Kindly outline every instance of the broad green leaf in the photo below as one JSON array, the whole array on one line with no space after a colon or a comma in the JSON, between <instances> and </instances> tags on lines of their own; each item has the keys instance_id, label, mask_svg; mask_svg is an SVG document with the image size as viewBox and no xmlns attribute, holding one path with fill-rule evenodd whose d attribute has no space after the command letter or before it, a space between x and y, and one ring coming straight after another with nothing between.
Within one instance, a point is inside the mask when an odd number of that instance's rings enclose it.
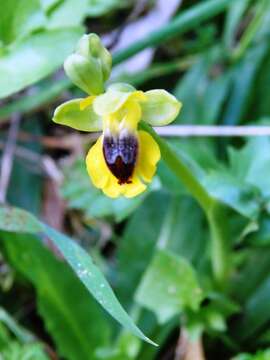
<instances>
[{"instance_id":1,"label":"broad green leaf","mask_svg":"<svg viewBox=\"0 0 270 360\"><path fill-rule=\"evenodd\" d=\"M50 11L53 7L57 6L60 3L64 1L62 0L40 0L41 5L44 10L46 13Z\"/></svg>"},{"instance_id":2,"label":"broad green leaf","mask_svg":"<svg viewBox=\"0 0 270 360\"><path fill-rule=\"evenodd\" d=\"M24 157L16 156L13 161L13 166L7 196L7 202L15 206L24 208L25 209L33 214L39 214L42 206L42 194L44 182L44 179L38 171L33 171L33 167L36 167L34 161L26 161ZM19 130L29 133L30 136L42 136L42 124L37 116L38 115L29 115L22 123ZM27 150L34 152L37 156L42 156L42 144L38 141L30 141L18 142L18 145L23 146Z\"/></svg>"},{"instance_id":3,"label":"broad green leaf","mask_svg":"<svg viewBox=\"0 0 270 360\"><path fill-rule=\"evenodd\" d=\"M35 234L43 231L42 225L34 216L27 212L17 208L12 207L8 207L0 206L0 229L7 231L13 232L24 233Z\"/></svg>"},{"instance_id":4,"label":"broad green leaf","mask_svg":"<svg viewBox=\"0 0 270 360\"><path fill-rule=\"evenodd\" d=\"M50 238L62 254L79 277L81 281L92 294L94 297L106 311L128 330L143 340L153 344L138 328L126 312L118 301L106 279L94 263L90 257L76 242L72 241L66 236L47 226L45 226L45 232Z\"/></svg>"},{"instance_id":5,"label":"broad green leaf","mask_svg":"<svg viewBox=\"0 0 270 360\"><path fill-rule=\"evenodd\" d=\"M72 51L82 32L82 28L67 28L63 30L45 31L34 34L23 39L19 42L13 44L0 55L0 98L6 97L47 76L59 68L63 64L64 60Z\"/></svg>"},{"instance_id":6,"label":"broad green leaf","mask_svg":"<svg viewBox=\"0 0 270 360\"><path fill-rule=\"evenodd\" d=\"M270 244L270 224L269 215L267 215L263 214L260 219L259 227L258 231L250 235L248 239L248 243L254 246L268 247Z\"/></svg>"},{"instance_id":7,"label":"broad green leaf","mask_svg":"<svg viewBox=\"0 0 270 360\"><path fill-rule=\"evenodd\" d=\"M270 284L269 271L266 280L259 285L256 290L247 300L242 312L242 316L238 320L233 329L233 333L235 337L241 342L245 341L249 339L253 336L257 337L259 330L264 329L264 326L269 322L270 318L269 312L270 292ZM259 268L257 271L259 272ZM258 267L258 265L255 266ZM254 273L254 267L253 270Z\"/></svg>"},{"instance_id":8,"label":"broad green leaf","mask_svg":"<svg viewBox=\"0 0 270 360\"><path fill-rule=\"evenodd\" d=\"M270 139L267 137L256 137L249 140L246 145L239 150L230 149L229 153L230 167L230 173L238 179L259 189L262 195L266 198L270 195L269 179L270 173Z\"/></svg>"},{"instance_id":9,"label":"broad green leaf","mask_svg":"<svg viewBox=\"0 0 270 360\"><path fill-rule=\"evenodd\" d=\"M239 180L229 174L226 171L220 170L218 171L210 172L210 174L205 176L203 180L203 184L208 190L210 194L242 215L251 219L256 219L260 211L260 200L259 193L258 189L254 186L247 184L244 180Z\"/></svg>"},{"instance_id":10,"label":"broad green leaf","mask_svg":"<svg viewBox=\"0 0 270 360\"><path fill-rule=\"evenodd\" d=\"M81 111L80 106L80 102L84 99L75 99L66 102L57 107L54 113L53 117L53 121L58 124L69 126L77 130L90 132L93 131L102 131L102 120L93 110L92 106L89 106Z\"/></svg>"},{"instance_id":11,"label":"broad green leaf","mask_svg":"<svg viewBox=\"0 0 270 360\"><path fill-rule=\"evenodd\" d=\"M185 259L175 255L165 250L158 250L143 277L136 294L136 300L142 305L155 313L160 323L163 323L167 321L173 316L180 313L186 308L197 310L203 297L202 291L199 287L195 272L189 263Z\"/></svg>"},{"instance_id":12,"label":"broad green leaf","mask_svg":"<svg viewBox=\"0 0 270 360\"><path fill-rule=\"evenodd\" d=\"M82 210L86 218L86 220L95 217L99 218L110 217L114 218L117 223L127 218L142 202L147 194L147 192L137 197L130 199L121 198L113 199L107 197L101 193L101 191L94 187L91 183L87 174L84 159L79 159L71 166L64 168L64 181L61 187L61 192L62 196L67 202L68 206L72 209Z\"/></svg>"},{"instance_id":13,"label":"broad green leaf","mask_svg":"<svg viewBox=\"0 0 270 360\"><path fill-rule=\"evenodd\" d=\"M117 261L117 277L116 290L121 302L127 305L131 305L134 292L139 283L142 276L147 266L151 260L155 246L159 236L163 223L167 208L168 196L158 192L150 194L130 219L126 227L122 238L119 243L116 255Z\"/></svg>"},{"instance_id":14,"label":"broad green leaf","mask_svg":"<svg viewBox=\"0 0 270 360\"><path fill-rule=\"evenodd\" d=\"M158 243L165 244L167 249L173 253L181 256L193 264L199 266L205 262L207 251L207 237L208 235L204 227L205 216L202 211L194 200L187 196L174 196L168 201L166 217L164 219L158 239ZM189 221L186 221L186 214L189 214ZM194 228L194 224L196 224L196 229Z\"/></svg>"},{"instance_id":15,"label":"broad green leaf","mask_svg":"<svg viewBox=\"0 0 270 360\"><path fill-rule=\"evenodd\" d=\"M89 4L89 0L64 0L57 4L53 10L49 13L47 23L47 28L52 29L70 27L74 27L80 25L83 21L87 14ZM49 3L44 5L49 8L53 5Z\"/></svg>"},{"instance_id":16,"label":"broad green leaf","mask_svg":"<svg viewBox=\"0 0 270 360\"><path fill-rule=\"evenodd\" d=\"M232 330L233 335L238 341L243 342L253 338L257 339L259 335L259 331L264 329L264 326L268 323L270 319L268 310L270 298L269 260L269 249L257 251L253 250L251 253L248 263L242 270L233 286L234 293L234 297L239 298L244 303L241 316L233 325Z\"/></svg>"},{"instance_id":17,"label":"broad green leaf","mask_svg":"<svg viewBox=\"0 0 270 360\"><path fill-rule=\"evenodd\" d=\"M43 245L40 240L33 236L20 234L2 233L1 238L5 246L7 256L12 265L32 283L37 293L38 310L44 321L47 330L54 340L61 355L67 359L78 360L83 360L94 359L95 349L100 346L106 346L108 342L109 331L108 326L108 322L98 305L89 295L86 289L64 261L59 260L47 249Z\"/></svg>"},{"instance_id":18,"label":"broad green leaf","mask_svg":"<svg viewBox=\"0 0 270 360\"><path fill-rule=\"evenodd\" d=\"M234 280L232 284L232 292L234 297L238 302L242 304L246 303L248 299L252 297L256 290L262 283L266 281L269 276L270 258L270 250L267 248L251 248L247 253L242 262L241 271L238 275ZM247 278L250 281L246 281ZM256 269L256 271L253 270ZM241 291L238 290L241 289Z\"/></svg>"},{"instance_id":19,"label":"broad green leaf","mask_svg":"<svg viewBox=\"0 0 270 360\"><path fill-rule=\"evenodd\" d=\"M65 235L40 222L30 214L25 211L19 209L9 208L2 206L0 209L0 229L13 232L36 233L42 233L47 235L66 260L89 291L106 311L128 330L140 338L152 344L155 344L143 334L126 312L118 301L111 288L104 276L98 268L93 262L90 256L74 241Z\"/></svg>"},{"instance_id":20,"label":"broad green leaf","mask_svg":"<svg viewBox=\"0 0 270 360\"><path fill-rule=\"evenodd\" d=\"M22 38L29 34L35 30L39 29L45 25L46 18L41 8L39 0L8 0L1 3L0 22L0 46L9 44Z\"/></svg>"}]
</instances>

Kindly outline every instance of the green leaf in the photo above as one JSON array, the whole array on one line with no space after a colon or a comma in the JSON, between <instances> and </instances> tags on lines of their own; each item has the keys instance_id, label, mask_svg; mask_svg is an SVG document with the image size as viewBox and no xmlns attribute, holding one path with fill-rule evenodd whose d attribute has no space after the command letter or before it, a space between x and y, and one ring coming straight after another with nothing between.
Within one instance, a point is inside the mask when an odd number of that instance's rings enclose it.
<instances>
[{"instance_id":1,"label":"green leaf","mask_svg":"<svg viewBox=\"0 0 270 360\"><path fill-rule=\"evenodd\" d=\"M3 230L12 232L25 233L34 234L42 232L43 228L39 221L31 214L18 208L0 206L0 228Z\"/></svg>"},{"instance_id":2,"label":"green leaf","mask_svg":"<svg viewBox=\"0 0 270 360\"><path fill-rule=\"evenodd\" d=\"M143 334L126 312L118 301L111 288L104 276L93 262L89 255L75 242L65 235L40 222L30 214L25 211L19 209L9 208L2 206L0 209L0 228L3 230L15 232L34 233L38 233L42 232L48 236L56 247L64 257L80 279L80 280L86 287L93 296L107 312L128 330L143 340L153 344L155 344Z\"/></svg>"},{"instance_id":3,"label":"green leaf","mask_svg":"<svg viewBox=\"0 0 270 360\"><path fill-rule=\"evenodd\" d=\"M89 106L83 110L80 109L80 102L84 99L75 99L66 102L57 107L54 113L53 117L53 121L59 124L69 126L77 130L90 132L93 131L98 131L102 130L102 121L101 117L96 114L93 110L92 106Z\"/></svg>"},{"instance_id":4,"label":"green leaf","mask_svg":"<svg viewBox=\"0 0 270 360\"><path fill-rule=\"evenodd\" d=\"M56 83L54 79L49 81L45 81L36 86L37 92L34 97L32 94L23 96L18 99L1 106L0 111L0 122L9 118L11 114L15 112L19 112L23 114L36 110L36 109L46 105L50 102L55 101L55 99L69 87L71 86L71 82L66 78L57 81Z\"/></svg>"},{"instance_id":5,"label":"green leaf","mask_svg":"<svg viewBox=\"0 0 270 360\"><path fill-rule=\"evenodd\" d=\"M160 323L163 323L167 321L173 316L178 314L186 308L194 309L192 310L197 311L201 302L203 297L202 292L198 284L194 270L186 260L167 251L163 250L158 250L144 275L136 294L136 300L142 305L155 313Z\"/></svg>"},{"instance_id":6,"label":"green leaf","mask_svg":"<svg viewBox=\"0 0 270 360\"><path fill-rule=\"evenodd\" d=\"M94 357L95 349L100 346L104 346L108 344L108 322L98 305L89 295L86 289L65 262L61 261L54 256L36 237L27 235L2 233L1 238L4 243L7 256L17 271L24 275L33 285L36 289L37 295L38 310L44 320L45 325L48 331L54 340L62 356L68 359L77 360L87 360ZM95 322L95 327L91 326Z\"/></svg>"},{"instance_id":7,"label":"green leaf","mask_svg":"<svg viewBox=\"0 0 270 360\"><path fill-rule=\"evenodd\" d=\"M22 38L29 34L35 30L39 29L45 25L46 18L41 8L39 0L10 0L4 2L1 4L0 21L0 46L9 44Z\"/></svg>"},{"instance_id":8,"label":"green leaf","mask_svg":"<svg viewBox=\"0 0 270 360\"><path fill-rule=\"evenodd\" d=\"M49 358L45 352L40 344L31 344L19 345L21 344L15 342L11 342L8 347L1 352L3 359L10 360L49 360Z\"/></svg>"},{"instance_id":9,"label":"green leaf","mask_svg":"<svg viewBox=\"0 0 270 360\"><path fill-rule=\"evenodd\" d=\"M220 113L230 90L231 80L231 75L228 73L218 74L215 76L211 75L211 71L220 59L220 48L211 48L207 53L202 55L199 59L183 77L179 80L174 91L175 96L183 103L183 108L176 121L180 123L183 118L184 123L205 124L213 124L219 120Z\"/></svg>"},{"instance_id":10,"label":"green leaf","mask_svg":"<svg viewBox=\"0 0 270 360\"><path fill-rule=\"evenodd\" d=\"M127 5L127 1L126 3L125 0L89 0L88 15L94 17L98 17L110 12L120 7L123 7Z\"/></svg>"},{"instance_id":11,"label":"green leaf","mask_svg":"<svg viewBox=\"0 0 270 360\"><path fill-rule=\"evenodd\" d=\"M141 339L150 343L153 344L137 327L118 301L106 279L94 263L90 257L76 242L72 241L66 236L47 226L45 226L45 232L51 239L55 245L64 256L70 265L79 277L81 281L92 294L94 297L106 311L128 330Z\"/></svg>"},{"instance_id":12,"label":"green leaf","mask_svg":"<svg viewBox=\"0 0 270 360\"><path fill-rule=\"evenodd\" d=\"M267 116L270 117L270 105L268 100L265 94L265 90L270 82L270 48L266 55L258 73L256 77L255 83L252 89L252 92L250 96L251 101L247 113L250 114L250 119L259 119ZM269 12L269 19L270 17L270 10Z\"/></svg>"},{"instance_id":13,"label":"green leaf","mask_svg":"<svg viewBox=\"0 0 270 360\"><path fill-rule=\"evenodd\" d=\"M87 14L89 4L87 0L65 0L57 4L53 10L49 13L47 23L47 28L52 29L71 27L79 26L83 21ZM54 5L49 3L44 5L48 8L50 8Z\"/></svg>"},{"instance_id":14,"label":"green leaf","mask_svg":"<svg viewBox=\"0 0 270 360\"><path fill-rule=\"evenodd\" d=\"M58 5L58 3L62 2L62 0L40 0L41 5L43 9L46 13L49 13L52 8Z\"/></svg>"},{"instance_id":15,"label":"green leaf","mask_svg":"<svg viewBox=\"0 0 270 360\"><path fill-rule=\"evenodd\" d=\"M9 329L17 338L19 340L22 342L29 342L34 340L34 336L28 331L19 325L16 321L4 308L0 307L0 322L4 323Z\"/></svg>"},{"instance_id":16,"label":"green leaf","mask_svg":"<svg viewBox=\"0 0 270 360\"><path fill-rule=\"evenodd\" d=\"M208 190L210 194L242 215L251 219L256 219L260 211L259 191L256 187L249 184L245 183L244 178L243 180L239 180L229 174L226 171L221 170L210 172L203 180L203 184Z\"/></svg>"},{"instance_id":17,"label":"green leaf","mask_svg":"<svg viewBox=\"0 0 270 360\"><path fill-rule=\"evenodd\" d=\"M45 31L34 34L23 39L19 42L13 44L0 55L0 76L1 80L0 87L0 98L8 96L41 79L55 71L63 64L64 60L72 51L82 32L82 28L67 28L63 30Z\"/></svg>"},{"instance_id":18,"label":"green leaf","mask_svg":"<svg viewBox=\"0 0 270 360\"><path fill-rule=\"evenodd\" d=\"M11 335L8 331L6 327L1 323L0 324L0 351L3 351L4 348L8 346L11 341Z\"/></svg>"},{"instance_id":19,"label":"green leaf","mask_svg":"<svg viewBox=\"0 0 270 360\"><path fill-rule=\"evenodd\" d=\"M270 283L269 272L268 276L265 281L260 284L252 295L247 301L243 309L242 315L236 324L233 329L233 333L236 339L241 342L246 341L253 336L258 336L258 332L269 322L270 318L269 312L270 292ZM254 273L254 267L253 270Z\"/></svg>"},{"instance_id":20,"label":"green leaf","mask_svg":"<svg viewBox=\"0 0 270 360\"><path fill-rule=\"evenodd\" d=\"M229 153L230 165L230 172L233 176L242 181L253 186L257 187L265 198L269 198L270 192L269 181L268 181L270 174L270 139L267 137L256 137L249 140L244 147L239 150L230 149Z\"/></svg>"},{"instance_id":21,"label":"green leaf","mask_svg":"<svg viewBox=\"0 0 270 360\"><path fill-rule=\"evenodd\" d=\"M242 16L247 8L249 4L250 0L235 0L228 9L227 13L225 26L224 31L224 42L228 50L230 50L233 46L236 39L237 32L239 24L239 20L240 21Z\"/></svg>"},{"instance_id":22,"label":"green leaf","mask_svg":"<svg viewBox=\"0 0 270 360\"><path fill-rule=\"evenodd\" d=\"M135 290L138 285L143 274L152 257L155 246L159 236L167 208L168 197L158 191L157 193L150 194L139 208L130 219L125 229L124 235L119 243L116 256L117 258L117 277L116 290L121 302L127 305L131 305L131 301Z\"/></svg>"},{"instance_id":23,"label":"green leaf","mask_svg":"<svg viewBox=\"0 0 270 360\"><path fill-rule=\"evenodd\" d=\"M21 207L34 214L40 213L42 202L42 194L44 182L44 178L39 173L32 170L35 165L34 162L29 159L27 162L25 158L16 155L13 162L13 167L7 195L7 202L15 206ZM30 137L34 136L42 136L42 123L36 115L29 115L22 123L19 130L29 133ZM18 143L26 149L36 154L37 158L42 155L42 144L38 141L33 141L29 140L22 143ZM30 188L32 192L28 192Z\"/></svg>"},{"instance_id":24,"label":"green leaf","mask_svg":"<svg viewBox=\"0 0 270 360\"><path fill-rule=\"evenodd\" d=\"M262 62L267 52L269 46L268 42L262 42L250 49L242 60L237 63L230 69L232 80L232 89L230 93L229 99L225 110L223 118L223 123L230 125L236 125L240 123L246 111L247 106L250 99L250 93L254 85L256 78L257 73Z\"/></svg>"},{"instance_id":25,"label":"green leaf","mask_svg":"<svg viewBox=\"0 0 270 360\"><path fill-rule=\"evenodd\" d=\"M232 360L269 360L270 356L270 349L265 349L267 350L260 350L255 353L257 354L252 354L244 353L240 354L235 357L232 358Z\"/></svg>"}]
</instances>

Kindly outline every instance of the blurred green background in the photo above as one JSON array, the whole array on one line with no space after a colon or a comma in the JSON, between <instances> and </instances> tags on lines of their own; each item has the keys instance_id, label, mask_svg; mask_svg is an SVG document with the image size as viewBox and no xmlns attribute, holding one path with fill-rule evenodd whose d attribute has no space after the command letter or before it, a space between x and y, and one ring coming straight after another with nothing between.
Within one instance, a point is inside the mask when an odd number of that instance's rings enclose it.
<instances>
[{"instance_id":1,"label":"blurred green background","mask_svg":"<svg viewBox=\"0 0 270 360\"><path fill-rule=\"evenodd\" d=\"M109 199L92 186L85 169L84 156L96 137L53 124L51 120L54 109L64 101L84 95L65 77L62 66L65 59L74 49L83 33L96 32L113 54L113 69L111 81L125 81L143 90L163 88L174 94L183 104L183 109L173 125L270 125L270 4L269 0L8 0L0 5L0 201L0 331L0 360L42 360L48 359L87 360L152 360L201 360L206 359L269 360L270 354L270 137L171 137L165 139L177 157L187 165L206 192L219 206L215 216L220 228L211 221L163 159L153 182L146 192L133 199ZM132 323L118 307L113 316L126 328L118 326L89 293L86 288L98 299L101 290L100 304L110 313L110 305L117 306L108 287L97 289L85 284L77 259L87 268L89 259L88 253L104 274L121 304L144 334L160 346L155 347L131 334ZM227 263L230 271L224 287L216 283L212 265L219 261L213 253L213 242L221 227L226 230ZM7 204L26 210L24 214L8 209ZM39 228L36 217L50 226ZM63 237L63 232L75 240Z\"/></svg>"}]
</instances>

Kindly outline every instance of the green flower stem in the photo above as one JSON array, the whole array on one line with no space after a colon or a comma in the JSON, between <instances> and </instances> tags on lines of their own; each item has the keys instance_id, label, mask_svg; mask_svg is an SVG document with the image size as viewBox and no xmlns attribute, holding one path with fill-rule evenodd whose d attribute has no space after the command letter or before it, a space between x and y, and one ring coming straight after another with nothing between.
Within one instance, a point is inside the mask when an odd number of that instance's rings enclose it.
<instances>
[{"instance_id":1,"label":"green flower stem","mask_svg":"<svg viewBox=\"0 0 270 360\"><path fill-rule=\"evenodd\" d=\"M226 209L223 205L216 201L214 201L210 210L206 214L210 230L211 240L211 257L213 273L215 278L216 283L221 289L225 289L227 287L227 283L228 277L230 273L230 241L228 230L227 221L227 216Z\"/></svg>"},{"instance_id":2,"label":"green flower stem","mask_svg":"<svg viewBox=\"0 0 270 360\"><path fill-rule=\"evenodd\" d=\"M143 122L142 121L140 127L151 134L160 147L162 158L170 169L185 186L190 193L199 204L205 213L208 221L211 235L211 258L214 278L217 285L221 288L225 288L228 278L230 265L229 260L230 248L229 244L228 229L226 218L225 207L209 194L196 178L185 163L177 156L168 144L161 138L157 134L150 126Z\"/></svg>"},{"instance_id":3,"label":"green flower stem","mask_svg":"<svg viewBox=\"0 0 270 360\"><path fill-rule=\"evenodd\" d=\"M143 122L141 122L140 127L150 133L155 140L158 144L160 148L162 157L168 166L181 181L200 205L206 213L211 209L214 200L199 182L184 162L180 161L178 156L174 153L168 144L160 137L156 133L150 126Z\"/></svg>"},{"instance_id":4,"label":"green flower stem","mask_svg":"<svg viewBox=\"0 0 270 360\"><path fill-rule=\"evenodd\" d=\"M261 1L257 6L257 10L254 17L253 18L246 30L242 36L240 41L238 45L234 51L232 55L232 59L233 61L237 61L243 56L245 52L252 42L255 36L261 25L262 20L266 13L267 13L267 9L269 8L269 0L261 0Z\"/></svg>"},{"instance_id":5,"label":"green flower stem","mask_svg":"<svg viewBox=\"0 0 270 360\"><path fill-rule=\"evenodd\" d=\"M113 64L115 65L120 63L148 47L154 46L159 44L177 35L182 34L188 31L197 27L201 23L214 16L218 14L228 7L235 0L208 0L183 12L172 20L171 22L161 28L157 31L151 33L142 39L136 42L125 49L118 51L113 57Z\"/></svg>"}]
</instances>

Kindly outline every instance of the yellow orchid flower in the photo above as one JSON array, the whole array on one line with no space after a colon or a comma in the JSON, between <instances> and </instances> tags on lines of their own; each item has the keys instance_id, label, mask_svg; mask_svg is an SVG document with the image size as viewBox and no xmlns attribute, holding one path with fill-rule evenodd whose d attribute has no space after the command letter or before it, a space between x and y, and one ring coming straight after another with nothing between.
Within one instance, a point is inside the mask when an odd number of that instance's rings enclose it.
<instances>
[{"instance_id":1,"label":"yellow orchid flower","mask_svg":"<svg viewBox=\"0 0 270 360\"><path fill-rule=\"evenodd\" d=\"M138 130L138 125L141 119L153 126L162 126L172 122L178 114L181 106L177 99L164 90L138 91L128 84L118 83L111 85L104 94L104 82L109 78L112 62L110 53L104 47L96 33L82 36L79 42L76 51L66 59L64 67L67 74L75 84L90 95L84 99L74 99L59 106L55 111L53 121L83 131L102 131L102 134L87 154L86 161L87 170L94 185L110 197L115 198L121 195L128 197L133 197L143 192L151 181L155 173L157 163L160 158L160 150L153 138L145 131Z\"/></svg>"},{"instance_id":2,"label":"yellow orchid flower","mask_svg":"<svg viewBox=\"0 0 270 360\"><path fill-rule=\"evenodd\" d=\"M93 184L108 196L114 198L122 195L128 198L133 197L143 192L147 188L146 184L151 182L156 170L156 165L160 158L160 151L158 145L147 132L138 130L139 121L143 120L154 126L166 125L175 119L179 112L181 105L176 98L164 90L153 90L145 92L136 91L131 85L119 83L110 86L105 93L97 96L90 96L84 99L73 100L61 105L56 109L53 119L56 123L67 125L82 131L98 131L102 130L102 134L89 151L86 160L87 170Z\"/></svg>"}]
</instances>

